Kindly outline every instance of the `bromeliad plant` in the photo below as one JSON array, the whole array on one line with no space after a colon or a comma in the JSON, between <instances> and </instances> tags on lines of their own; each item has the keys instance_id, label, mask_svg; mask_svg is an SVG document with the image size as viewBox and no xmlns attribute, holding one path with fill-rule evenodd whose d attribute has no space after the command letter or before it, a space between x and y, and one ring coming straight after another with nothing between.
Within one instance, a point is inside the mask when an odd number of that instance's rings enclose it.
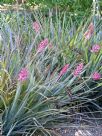
<instances>
[{"instance_id":1,"label":"bromeliad plant","mask_svg":"<svg viewBox=\"0 0 102 136\"><path fill-rule=\"evenodd\" d=\"M53 19L51 11L48 18L44 18L40 15L39 17L37 13L34 13L34 21L32 21L31 14L11 13L12 16L3 14L2 13L0 22L1 30L0 53L0 96L1 100L0 101L2 120L2 135L12 136L19 135L34 135L36 136L40 134L45 136L56 135L52 128L61 127L66 127L68 123L74 119L74 115L77 115L81 108L85 106L85 103L93 105L98 109L96 110L102 110L102 108L96 101L97 97L101 97L101 95L96 97L94 99L90 97L93 93L96 94L96 88L98 93L99 93L101 85L101 56L101 40L99 45L95 44L91 49L85 48L86 43L88 45L94 41L89 42L85 37L87 34L88 40L93 34L93 26L92 24L85 33L81 29L83 25L77 30L75 28L75 24L72 28L71 21L67 22L65 14L62 21L62 15L56 12L56 17ZM76 48L82 52L81 56L77 57L78 55L75 49ZM98 56L97 61L94 61L96 56L91 56L99 52ZM91 70L93 63L98 65ZM97 38L97 32L95 36Z\"/></svg>"}]
</instances>

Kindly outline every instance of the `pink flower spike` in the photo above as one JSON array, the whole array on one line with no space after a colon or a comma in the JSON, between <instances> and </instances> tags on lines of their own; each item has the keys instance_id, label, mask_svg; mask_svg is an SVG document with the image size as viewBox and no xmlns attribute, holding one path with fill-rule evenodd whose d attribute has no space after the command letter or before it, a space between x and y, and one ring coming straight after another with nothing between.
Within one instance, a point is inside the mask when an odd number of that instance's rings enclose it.
<instances>
[{"instance_id":1,"label":"pink flower spike","mask_svg":"<svg viewBox=\"0 0 102 136\"><path fill-rule=\"evenodd\" d=\"M92 75L92 79L95 80L100 80L101 76L100 73L96 72L95 71Z\"/></svg>"},{"instance_id":2,"label":"pink flower spike","mask_svg":"<svg viewBox=\"0 0 102 136\"><path fill-rule=\"evenodd\" d=\"M18 80L21 81L25 81L28 77L28 70L26 68L22 68L19 74L18 75Z\"/></svg>"},{"instance_id":3,"label":"pink flower spike","mask_svg":"<svg viewBox=\"0 0 102 136\"><path fill-rule=\"evenodd\" d=\"M74 76L77 76L81 73L84 66L83 63L80 63L76 68L73 73Z\"/></svg>"},{"instance_id":4,"label":"pink flower spike","mask_svg":"<svg viewBox=\"0 0 102 136\"><path fill-rule=\"evenodd\" d=\"M33 28L36 32L36 33L40 31L40 26L38 22L34 22L33 24Z\"/></svg>"},{"instance_id":5,"label":"pink flower spike","mask_svg":"<svg viewBox=\"0 0 102 136\"><path fill-rule=\"evenodd\" d=\"M69 64L66 64L61 70L59 74L59 78L64 75L67 71L68 67L69 69Z\"/></svg>"},{"instance_id":6,"label":"pink flower spike","mask_svg":"<svg viewBox=\"0 0 102 136\"><path fill-rule=\"evenodd\" d=\"M86 40L89 40L91 38L92 34L88 31L87 30L84 34Z\"/></svg>"},{"instance_id":7,"label":"pink flower spike","mask_svg":"<svg viewBox=\"0 0 102 136\"><path fill-rule=\"evenodd\" d=\"M38 46L37 52L39 53L43 51L46 47L48 44L48 39L47 38L43 40L43 42L42 40Z\"/></svg>"},{"instance_id":8,"label":"pink flower spike","mask_svg":"<svg viewBox=\"0 0 102 136\"><path fill-rule=\"evenodd\" d=\"M100 45L96 44L97 45L93 45L91 51L93 53L98 53L99 52L101 48Z\"/></svg>"},{"instance_id":9,"label":"pink flower spike","mask_svg":"<svg viewBox=\"0 0 102 136\"><path fill-rule=\"evenodd\" d=\"M94 24L91 22L88 28L88 29L92 35L94 32Z\"/></svg>"},{"instance_id":10,"label":"pink flower spike","mask_svg":"<svg viewBox=\"0 0 102 136\"><path fill-rule=\"evenodd\" d=\"M91 22L88 28L88 29L84 34L86 40L89 40L94 32L94 24L92 23Z\"/></svg>"}]
</instances>

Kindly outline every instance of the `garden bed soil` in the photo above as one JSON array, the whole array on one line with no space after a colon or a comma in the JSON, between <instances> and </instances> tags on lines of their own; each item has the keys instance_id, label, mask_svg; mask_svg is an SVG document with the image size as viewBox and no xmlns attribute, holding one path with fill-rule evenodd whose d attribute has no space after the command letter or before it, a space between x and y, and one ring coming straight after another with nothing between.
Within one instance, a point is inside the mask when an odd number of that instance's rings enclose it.
<instances>
[{"instance_id":1,"label":"garden bed soil","mask_svg":"<svg viewBox=\"0 0 102 136\"><path fill-rule=\"evenodd\" d=\"M95 119L93 119L92 117L84 118L80 119L82 120L76 120L75 122L75 120L71 123L65 128L59 128L54 131L59 135L57 136L102 136L102 116L101 114L97 114L96 116L95 114Z\"/></svg>"},{"instance_id":2,"label":"garden bed soil","mask_svg":"<svg viewBox=\"0 0 102 136\"><path fill-rule=\"evenodd\" d=\"M56 134L57 132L58 136L102 136L102 126L93 127L91 126L82 126L78 127L76 126L72 126L74 127L64 128L56 129Z\"/></svg>"}]
</instances>

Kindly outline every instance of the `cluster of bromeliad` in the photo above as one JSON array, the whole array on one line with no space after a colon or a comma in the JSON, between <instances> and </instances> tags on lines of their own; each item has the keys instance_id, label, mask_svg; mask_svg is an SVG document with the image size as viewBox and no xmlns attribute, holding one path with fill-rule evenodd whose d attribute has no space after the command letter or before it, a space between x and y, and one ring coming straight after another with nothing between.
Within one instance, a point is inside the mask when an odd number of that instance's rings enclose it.
<instances>
[{"instance_id":1,"label":"cluster of bromeliad","mask_svg":"<svg viewBox=\"0 0 102 136\"><path fill-rule=\"evenodd\" d=\"M37 49L37 53L39 53L43 52L45 48L49 45L52 47L52 46L49 42L48 38L46 38L40 42ZM22 68L18 75L18 80L21 81L25 81L28 77L29 73L27 68ZM94 27L93 23L90 23L90 24L87 30L84 34L84 36L85 40L89 40L93 34L94 32ZM81 63L79 63L73 72L73 76L77 77L76 76L80 75L80 74L82 71L84 67L84 65L81 61ZM101 49L101 46L97 44L93 45L90 51L92 53L99 53ZM66 64L61 70L59 74L59 78L65 74L70 66L69 64ZM99 72L95 71L91 76L92 79L95 80L100 80L101 78L101 74ZM33 25L33 29L34 29L36 33L40 32L41 27L39 23L38 22L34 22Z\"/></svg>"}]
</instances>

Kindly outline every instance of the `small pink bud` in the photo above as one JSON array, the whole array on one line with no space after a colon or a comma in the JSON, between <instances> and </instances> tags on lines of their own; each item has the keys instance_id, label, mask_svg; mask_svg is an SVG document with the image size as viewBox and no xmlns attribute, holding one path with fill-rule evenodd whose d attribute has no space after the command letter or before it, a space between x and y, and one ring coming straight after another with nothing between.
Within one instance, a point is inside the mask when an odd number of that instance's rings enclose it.
<instances>
[{"instance_id":1,"label":"small pink bud","mask_svg":"<svg viewBox=\"0 0 102 136\"><path fill-rule=\"evenodd\" d=\"M25 81L28 77L28 70L26 68L22 68L19 74L18 75L18 80L21 81Z\"/></svg>"},{"instance_id":2,"label":"small pink bud","mask_svg":"<svg viewBox=\"0 0 102 136\"><path fill-rule=\"evenodd\" d=\"M47 38L43 40L43 42L42 40L38 46L37 52L39 53L43 51L46 47L48 44L48 39Z\"/></svg>"},{"instance_id":3,"label":"small pink bud","mask_svg":"<svg viewBox=\"0 0 102 136\"><path fill-rule=\"evenodd\" d=\"M77 76L81 73L84 66L83 63L80 63L76 68L73 73L74 76Z\"/></svg>"},{"instance_id":4,"label":"small pink bud","mask_svg":"<svg viewBox=\"0 0 102 136\"><path fill-rule=\"evenodd\" d=\"M40 26L38 22L34 22L33 24L33 28L36 32L36 33L40 31Z\"/></svg>"},{"instance_id":5,"label":"small pink bud","mask_svg":"<svg viewBox=\"0 0 102 136\"><path fill-rule=\"evenodd\" d=\"M95 71L92 75L92 79L95 80L99 80L101 77L100 73L96 72Z\"/></svg>"},{"instance_id":6,"label":"small pink bud","mask_svg":"<svg viewBox=\"0 0 102 136\"><path fill-rule=\"evenodd\" d=\"M101 48L100 45L96 44L97 45L93 45L91 51L91 52L96 53L98 53L99 52Z\"/></svg>"}]
</instances>

